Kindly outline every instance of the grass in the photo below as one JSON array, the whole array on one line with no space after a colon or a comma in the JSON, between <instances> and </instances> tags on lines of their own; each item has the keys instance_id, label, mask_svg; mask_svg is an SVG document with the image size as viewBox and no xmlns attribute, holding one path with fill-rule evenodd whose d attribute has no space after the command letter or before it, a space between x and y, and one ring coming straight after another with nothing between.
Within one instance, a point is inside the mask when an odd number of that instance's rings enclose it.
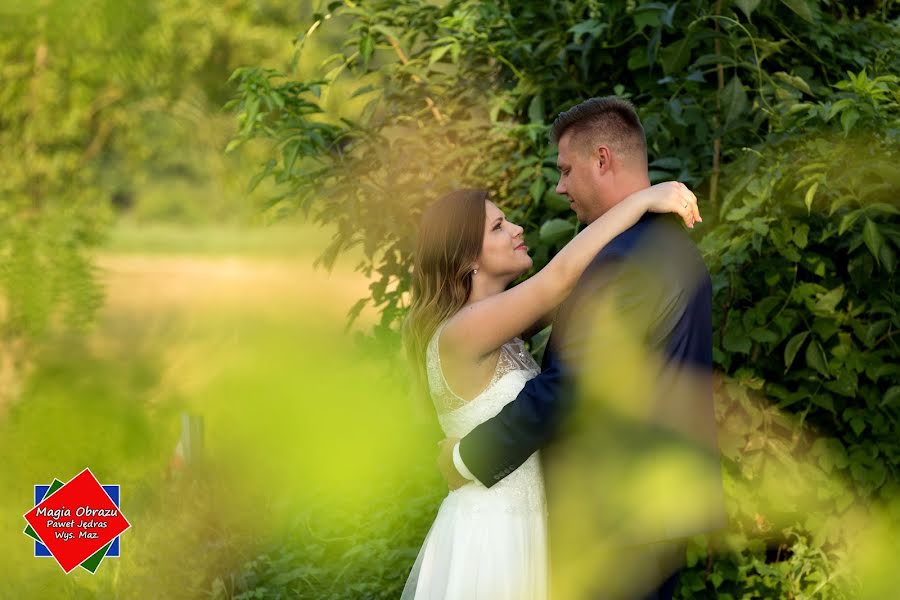
<instances>
[{"instance_id":1,"label":"grass","mask_svg":"<svg viewBox=\"0 0 900 600\"><path fill-rule=\"evenodd\" d=\"M273 229L142 227L119 224L98 260L108 297L91 330L84 335L58 334L46 338L22 397L0 420L0 452L17 458L6 465L0 507L9 517L0 528L0 544L11 550L0 598L207 598L215 580L226 580L266 548L283 548L314 512L320 523L339 520L345 513L360 517L383 488L405 479L424 452L431 456L434 442L413 425L406 397L386 381L382 365L362 358L344 329L346 309L366 292L366 280L342 264L330 275L310 267L311 259L328 235L308 225L279 226ZM122 558L106 560L95 575L78 572L65 576L52 559L33 558L21 515L29 509L33 485L59 478L66 480L87 466L104 482L122 485L122 508L133 527L122 536ZM204 417L206 465L192 475L173 463L182 412Z\"/></svg>"},{"instance_id":2,"label":"grass","mask_svg":"<svg viewBox=\"0 0 900 600\"><path fill-rule=\"evenodd\" d=\"M267 226L213 225L209 224L193 226L161 223L141 224L122 219L113 227L106 243L101 249L104 253L120 255L127 254L184 255L199 257L239 256L246 258L296 258L311 259L319 255L331 239L333 231L301 220ZM340 264L355 265L362 254L351 251L347 256L340 260Z\"/></svg>"}]
</instances>

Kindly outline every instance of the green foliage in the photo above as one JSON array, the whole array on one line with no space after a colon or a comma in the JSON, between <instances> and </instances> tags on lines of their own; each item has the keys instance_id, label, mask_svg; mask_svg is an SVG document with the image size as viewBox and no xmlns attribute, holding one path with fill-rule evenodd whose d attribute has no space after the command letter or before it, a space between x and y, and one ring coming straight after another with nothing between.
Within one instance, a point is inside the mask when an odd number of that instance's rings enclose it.
<instances>
[{"instance_id":1,"label":"green foliage","mask_svg":"<svg viewBox=\"0 0 900 600\"><path fill-rule=\"evenodd\" d=\"M328 518L316 517L327 512L309 507L297 520L298 525L284 535L282 542L244 564L233 576L220 577L211 585L210 596L214 599L248 600L255 598L315 598L323 600L344 600L348 598L366 598L392 600L400 597L410 568L415 560L422 540L419 528L411 525L431 522L439 499L435 492L443 487L433 485L428 488L408 484L399 489L379 490L377 503L364 513L343 512L339 517L334 515L334 506L327 509ZM404 507L402 513L397 510L398 506Z\"/></svg>"},{"instance_id":2,"label":"green foliage","mask_svg":"<svg viewBox=\"0 0 900 600\"><path fill-rule=\"evenodd\" d=\"M715 284L716 363L737 381L721 389L725 471L736 491L732 517L749 536L775 539L792 532L782 543L793 553L782 568L796 568L809 558L797 548L815 551L826 572L834 568L840 543L859 537L858 507L896 503L900 446L897 442L900 383L897 342L892 339L900 324L895 254L900 247L897 198L900 182L895 166L900 144L900 79L893 75L870 78L864 70L834 84L835 91L817 102L782 101L777 106L779 126L764 146L729 164L722 223L701 241ZM784 588L784 577L767 582L760 569L757 587L779 597L804 592L804 579ZM773 488L763 483L775 473L795 483L780 487L779 501L764 498ZM740 550L752 563L754 554L750 546ZM782 411L798 414L800 419L786 418ZM760 403L748 389L769 400ZM785 528L765 535L772 525Z\"/></svg>"},{"instance_id":3,"label":"green foliage","mask_svg":"<svg viewBox=\"0 0 900 600\"><path fill-rule=\"evenodd\" d=\"M67 7L60 5L40 16L28 9L0 19L3 35L0 50L4 81L0 95L0 220L0 382L0 403L18 395L20 374L27 368L28 342L43 333L54 315L70 325L84 325L99 304L100 291L94 280L85 250L98 243L109 214L104 204L96 202L98 171L93 159L107 132L97 124L99 114L119 100L119 96L86 72L70 83L71 74L81 68L81 61L101 63L100 49L87 42L111 34L117 23L109 22L94 23L75 34L63 24ZM121 120L113 117L106 128ZM68 45L73 51L62 51Z\"/></svg>"},{"instance_id":4,"label":"green foliage","mask_svg":"<svg viewBox=\"0 0 900 600\"><path fill-rule=\"evenodd\" d=\"M676 178L701 188L719 177L711 167L760 142L781 117L772 106L785 98L815 98L841 73L871 64L883 69L897 56L888 49L894 30L877 19L846 16L839 5L804 10L806 3L740 3L716 15L708 3L602 3L591 1L544 3L456 1L438 5L410 0L401 2L330 3L300 38L297 51L332 22L349 18L350 25L344 50L326 58L315 77L300 80L278 69L247 67L234 72L239 96L228 105L237 111L242 128L233 145L258 137L272 141L274 152L254 182L270 177L283 188L268 206L275 216L302 209L322 222L337 224L339 232L321 259L327 265L346 248L362 244L368 257L359 267L381 279L373 285L371 300L384 317L376 335L388 339L401 316L416 217L422 206L455 186L487 186L513 219L525 226L538 269L575 228L556 224L538 236L541 225L557 217L575 224L566 203L553 193L556 178L554 149L545 140L554 113L590 96L617 93L635 100L650 140L652 180ZM328 111L329 95L351 87L347 100L360 103L353 119ZM819 57L827 51L830 63Z\"/></svg>"},{"instance_id":5,"label":"green foliage","mask_svg":"<svg viewBox=\"0 0 900 600\"><path fill-rule=\"evenodd\" d=\"M80 3L63 0L5 3L0 8L0 224L0 406L17 395L23 372L27 372L34 345L53 326L84 327L103 301L89 255L101 243L114 216L113 207L125 210L137 202L136 217L192 220L233 210L236 201L227 206L229 173L240 160L224 161L220 152L229 135L228 118L212 114L225 98L227 74L241 62L267 59L284 50L276 38L287 33L281 16L269 14L256 2L236 2L210 8L202 0L149 3L130 0ZM213 199L205 203L195 198L199 190ZM266 3L270 10L287 4L275 1ZM186 180L192 189L182 192Z\"/></svg>"},{"instance_id":6,"label":"green foliage","mask_svg":"<svg viewBox=\"0 0 900 600\"><path fill-rule=\"evenodd\" d=\"M710 2L487 2L460 0L443 3L371 0L363 3L332 2L300 39L306 40L336 19L350 19L344 51L327 58L314 78L298 79L278 70L250 67L234 72L239 94L229 106L238 112L241 128L234 145L256 138L269 139L274 151L256 181L271 177L283 190L268 206L276 216L301 209L338 230L322 259L326 265L349 247L362 245L366 256L359 269L376 277L370 299L383 315L374 337L393 343L403 314L417 214L424 205L454 186L488 187L510 218L524 226L539 269L577 229L566 202L555 195L555 151L545 139L554 114L585 98L614 93L634 100L649 137L651 180L680 179L700 192L707 234L701 242L715 283L715 361L725 377L717 388L725 478L733 527L721 540L696 542L681 592L684 597L851 597L861 589L847 565L848 550L864 535L872 511L886 506L897 517L898 324L895 270L898 241L897 176L899 71L896 4L885 2L849 8L842 2L804 0ZM353 87L350 100L361 102L353 118L328 110L329 96L341 87Z\"/></svg>"}]
</instances>

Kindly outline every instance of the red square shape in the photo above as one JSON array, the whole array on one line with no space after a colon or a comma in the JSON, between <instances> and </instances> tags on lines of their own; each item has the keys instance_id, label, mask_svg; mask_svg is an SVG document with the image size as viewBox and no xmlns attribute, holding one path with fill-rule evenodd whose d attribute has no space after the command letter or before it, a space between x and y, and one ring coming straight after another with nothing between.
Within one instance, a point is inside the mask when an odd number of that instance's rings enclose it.
<instances>
[{"instance_id":1,"label":"red square shape","mask_svg":"<svg viewBox=\"0 0 900 600\"><path fill-rule=\"evenodd\" d=\"M85 469L59 489L25 514L25 518L66 573L75 568L128 528L130 524L113 502L89 469Z\"/></svg>"}]
</instances>

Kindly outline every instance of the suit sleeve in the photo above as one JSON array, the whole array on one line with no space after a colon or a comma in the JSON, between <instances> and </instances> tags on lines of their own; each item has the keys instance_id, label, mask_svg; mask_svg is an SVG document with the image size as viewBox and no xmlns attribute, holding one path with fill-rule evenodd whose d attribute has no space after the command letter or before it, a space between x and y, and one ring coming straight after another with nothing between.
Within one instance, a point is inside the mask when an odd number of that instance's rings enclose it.
<instances>
[{"instance_id":1,"label":"suit sleeve","mask_svg":"<svg viewBox=\"0 0 900 600\"><path fill-rule=\"evenodd\" d=\"M583 328L574 328L561 336L554 336L553 343L542 373L528 381L515 400L509 403L494 417L479 425L461 440L459 447L460 456L467 467L486 487L491 487L517 469L527 458L550 440L571 409L575 398L574 389L575 374L572 365L582 362L576 359L587 351L590 333ZM581 278L571 300L572 312L578 312L578 297L589 298L622 287L622 259L614 257L606 257L600 254Z\"/></svg>"}]
</instances>

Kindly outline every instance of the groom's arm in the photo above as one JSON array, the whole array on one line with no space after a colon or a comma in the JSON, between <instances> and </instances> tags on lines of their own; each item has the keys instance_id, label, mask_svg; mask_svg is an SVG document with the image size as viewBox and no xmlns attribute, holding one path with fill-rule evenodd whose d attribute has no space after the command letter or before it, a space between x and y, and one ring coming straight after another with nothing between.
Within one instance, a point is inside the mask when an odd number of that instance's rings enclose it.
<instances>
[{"instance_id":1,"label":"groom's arm","mask_svg":"<svg viewBox=\"0 0 900 600\"><path fill-rule=\"evenodd\" d=\"M566 376L558 359L552 356L548 368L539 375L529 381L514 401L507 404L497 416L481 424L460 441L458 447L458 458L463 462L456 467L466 477L466 469L486 486L490 487L520 466L535 450L543 445L557 427L557 421L564 415L566 406L571 400L571 394L565 393Z\"/></svg>"},{"instance_id":2,"label":"groom's arm","mask_svg":"<svg viewBox=\"0 0 900 600\"><path fill-rule=\"evenodd\" d=\"M554 346L542 373L527 382L515 400L507 404L499 414L479 425L460 441L454 458L460 459L461 465L455 460L457 470L466 475L464 468L489 488L514 471L533 453L545 444L557 430L574 402L574 365L583 363L582 358L590 346L591 334L587 327L570 327L554 340ZM578 297L573 304L573 313L578 312L580 306L588 306L600 295L614 288L618 296L627 289L627 278L623 276L622 259L601 254L587 271L574 292ZM578 321L582 321L579 315L571 314ZM588 302L579 302L578 298L585 298Z\"/></svg>"}]
</instances>

